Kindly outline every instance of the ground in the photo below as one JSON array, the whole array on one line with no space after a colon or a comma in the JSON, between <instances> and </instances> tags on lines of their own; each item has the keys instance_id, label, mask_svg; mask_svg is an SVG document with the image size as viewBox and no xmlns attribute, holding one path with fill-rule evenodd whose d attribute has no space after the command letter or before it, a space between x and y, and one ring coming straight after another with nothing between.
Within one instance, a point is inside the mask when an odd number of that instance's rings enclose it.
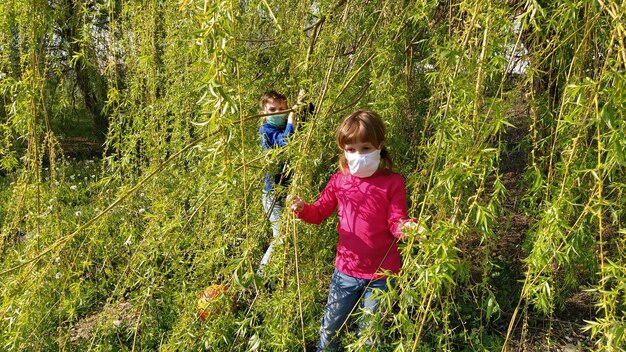
<instances>
[{"instance_id":1,"label":"ground","mask_svg":"<svg viewBox=\"0 0 626 352\"><path fill-rule=\"evenodd\" d=\"M502 164L500 170L502 174L502 181L508 192L504 206L505 212L497 222L501 224L497 234L497 241L492 250L492 256L498 258L516 268L517 279L522 281L525 268L523 259L526 255L523 249L526 234L535 221L521 210L522 199L526 194L523 175L528 165L528 152L524 151L524 141L530 130L529 106L522 93L518 101L507 113L513 126L507 128L503 138L506 142L506 152L502 157ZM554 351L573 352L593 349L593 343L589 334L581 332L586 321L594 319L595 315L594 300L591 293L581 288L581 291L574 294L566 300L563 310L557 312L551 320L529 312L527 331L524 335L522 321L516 324L508 349L510 351ZM514 311L503 312L502 320L508 325ZM501 330L505 335L508 327L502 325Z\"/></svg>"},{"instance_id":2,"label":"ground","mask_svg":"<svg viewBox=\"0 0 626 352\"><path fill-rule=\"evenodd\" d=\"M490 245L491 257L509 266L507 275L511 275L511 289L521 291L521 285L519 281L523 278L525 267L523 260L526 256L523 246L526 234L533 225L534 220L525 213L521 207L526 191L523 176L529 162L528 151L524 150L524 142L529 132L529 108L522 94L518 102L508 112L512 126L507 128L503 136L506 143L506 149L501 158L500 172L502 181L508 192L504 206L504 213L495 221L499 224L494 243ZM586 320L594 319L595 312L593 295L582 288L580 292L574 293L565 303L563 309L555 313L553 319L548 319L538 314L528 313L525 318L521 308L508 345L508 351L560 351L573 352L593 349L593 343L589 334L581 332ZM108 304L76 322L71 332L71 341L90 340L99 327L112 324L116 326L135 326L139 317L136 311L129 302L122 301ZM72 156L78 159L102 155L102 143L88 138L72 137L61 142L66 156ZM499 334L505 337L517 301L508 305L501 302L503 311L495 327ZM481 245L478 240L460 244L468 249L476 248ZM469 258L477 271L481 273L480 258Z\"/></svg>"}]
</instances>

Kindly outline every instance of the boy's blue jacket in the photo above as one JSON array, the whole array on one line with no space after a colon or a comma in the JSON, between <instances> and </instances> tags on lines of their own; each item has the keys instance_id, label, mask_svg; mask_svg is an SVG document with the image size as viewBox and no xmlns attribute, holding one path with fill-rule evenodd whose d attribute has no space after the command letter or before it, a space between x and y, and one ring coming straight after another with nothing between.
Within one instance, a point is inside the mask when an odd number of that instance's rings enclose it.
<instances>
[{"instance_id":1,"label":"boy's blue jacket","mask_svg":"<svg viewBox=\"0 0 626 352\"><path fill-rule=\"evenodd\" d=\"M294 124L289 123L283 128L276 127L268 123L265 123L261 125L259 132L262 150L265 151L271 148L276 148L285 146L289 142L289 138L295 129ZM288 186L289 176L284 169L284 163L279 163L278 168L279 172L275 175L265 174L265 180L264 191L272 191L275 185Z\"/></svg>"}]
</instances>

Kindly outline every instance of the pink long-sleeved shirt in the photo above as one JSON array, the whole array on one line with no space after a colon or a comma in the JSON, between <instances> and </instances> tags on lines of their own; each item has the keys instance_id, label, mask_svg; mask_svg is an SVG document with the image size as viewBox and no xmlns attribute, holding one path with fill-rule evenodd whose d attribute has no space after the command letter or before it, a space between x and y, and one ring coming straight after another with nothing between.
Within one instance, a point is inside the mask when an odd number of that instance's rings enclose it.
<instances>
[{"instance_id":1,"label":"pink long-sleeved shirt","mask_svg":"<svg viewBox=\"0 0 626 352\"><path fill-rule=\"evenodd\" d=\"M401 235L401 226L408 220L405 185L402 176L394 173L386 174L379 171L372 176L365 178L354 177L349 173L338 172L333 175L317 201L312 204L306 204L301 212L296 212L296 216L306 222L318 224L331 215L338 206L338 228L339 238L337 246L335 266L341 272L357 278L370 279L385 278L382 272L388 270L397 274L402 266L396 239Z\"/></svg>"}]
</instances>

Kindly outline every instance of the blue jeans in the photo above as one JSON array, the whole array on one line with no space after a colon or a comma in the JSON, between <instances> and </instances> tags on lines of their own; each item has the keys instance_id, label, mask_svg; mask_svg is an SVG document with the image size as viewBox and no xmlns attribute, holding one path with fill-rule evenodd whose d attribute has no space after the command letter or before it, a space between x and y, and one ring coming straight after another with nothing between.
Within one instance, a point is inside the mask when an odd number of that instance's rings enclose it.
<instances>
[{"instance_id":1,"label":"blue jeans","mask_svg":"<svg viewBox=\"0 0 626 352\"><path fill-rule=\"evenodd\" d=\"M276 196L274 192L268 191L263 191L262 196L262 202L265 212L265 214L268 218L271 225L273 238L262 259L257 274L262 276L264 267L269 261L274 245L278 240L280 234L279 229L279 222L283 209L283 202L282 198Z\"/></svg>"},{"instance_id":2,"label":"blue jeans","mask_svg":"<svg viewBox=\"0 0 626 352\"><path fill-rule=\"evenodd\" d=\"M329 295L321 325L320 332L320 338L318 346L318 351L337 351L341 333L345 328L350 312L359 313L355 308L358 302L363 314L358 322L358 332L359 337L363 331L370 326L372 322L372 318L379 310L380 302L372 297L375 290L388 291L387 279L372 280L355 278L340 272L335 269L331 279ZM372 335L366 342L367 347L374 347L377 337ZM393 280L389 283L393 284Z\"/></svg>"}]
</instances>

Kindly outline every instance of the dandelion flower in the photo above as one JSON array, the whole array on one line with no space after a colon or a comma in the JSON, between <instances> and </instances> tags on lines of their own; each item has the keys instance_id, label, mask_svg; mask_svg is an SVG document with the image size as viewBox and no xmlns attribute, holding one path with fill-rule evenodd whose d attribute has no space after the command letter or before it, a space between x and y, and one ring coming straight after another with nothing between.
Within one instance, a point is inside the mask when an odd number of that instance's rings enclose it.
<instances>
[{"instance_id":1,"label":"dandelion flower","mask_svg":"<svg viewBox=\"0 0 626 352\"><path fill-rule=\"evenodd\" d=\"M82 216L80 215L82 214L81 211L76 211L75 214L76 217Z\"/></svg>"}]
</instances>

